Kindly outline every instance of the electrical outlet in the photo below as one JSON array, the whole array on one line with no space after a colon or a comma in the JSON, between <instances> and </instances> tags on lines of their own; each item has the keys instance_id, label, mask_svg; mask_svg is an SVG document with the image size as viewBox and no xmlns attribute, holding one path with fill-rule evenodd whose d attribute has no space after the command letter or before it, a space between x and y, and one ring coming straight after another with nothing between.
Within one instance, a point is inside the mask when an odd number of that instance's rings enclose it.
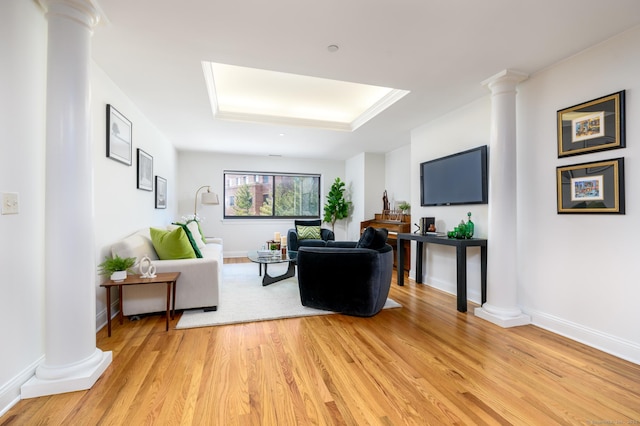
<instances>
[{"instance_id":1,"label":"electrical outlet","mask_svg":"<svg viewBox=\"0 0 640 426\"><path fill-rule=\"evenodd\" d=\"M14 214L18 214L19 212L18 193L2 193L2 215Z\"/></svg>"}]
</instances>

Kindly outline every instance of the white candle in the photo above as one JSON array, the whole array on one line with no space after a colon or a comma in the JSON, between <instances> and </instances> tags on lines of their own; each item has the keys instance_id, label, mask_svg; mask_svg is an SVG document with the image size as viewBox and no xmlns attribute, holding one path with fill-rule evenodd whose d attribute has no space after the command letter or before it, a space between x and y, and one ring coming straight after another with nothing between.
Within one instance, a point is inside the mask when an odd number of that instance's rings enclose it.
<instances>
[{"instance_id":1,"label":"white candle","mask_svg":"<svg viewBox=\"0 0 640 426\"><path fill-rule=\"evenodd\" d=\"M274 235L274 241L280 241L281 237L280 232L275 232Z\"/></svg>"},{"instance_id":2,"label":"white candle","mask_svg":"<svg viewBox=\"0 0 640 426\"><path fill-rule=\"evenodd\" d=\"M287 238L286 236L282 236L280 240L281 242L281 246L286 246L287 244Z\"/></svg>"}]
</instances>

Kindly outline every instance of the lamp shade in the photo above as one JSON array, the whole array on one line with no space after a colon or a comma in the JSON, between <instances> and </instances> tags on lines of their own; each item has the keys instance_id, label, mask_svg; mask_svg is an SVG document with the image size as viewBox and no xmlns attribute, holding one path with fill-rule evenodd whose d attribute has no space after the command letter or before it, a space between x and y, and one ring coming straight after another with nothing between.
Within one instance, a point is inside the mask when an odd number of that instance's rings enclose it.
<instances>
[{"instance_id":1,"label":"lamp shade","mask_svg":"<svg viewBox=\"0 0 640 426\"><path fill-rule=\"evenodd\" d=\"M217 194L210 191L210 186L206 185L199 187L195 194L194 213L194 217L197 218L197 213L198 195L200 191L206 188L206 192L203 192L201 198L201 203L208 205L215 205L219 204L219 200Z\"/></svg>"},{"instance_id":2,"label":"lamp shade","mask_svg":"<svg viewBox=\"0 0 640 426\"><path fill-rule=\"evenodd\" d=\"M212 192L203 192L201 196L201 202L202 204L213 205L218 205L219 203L219 199L217 194Z\"/></svg>"}]
</instances>

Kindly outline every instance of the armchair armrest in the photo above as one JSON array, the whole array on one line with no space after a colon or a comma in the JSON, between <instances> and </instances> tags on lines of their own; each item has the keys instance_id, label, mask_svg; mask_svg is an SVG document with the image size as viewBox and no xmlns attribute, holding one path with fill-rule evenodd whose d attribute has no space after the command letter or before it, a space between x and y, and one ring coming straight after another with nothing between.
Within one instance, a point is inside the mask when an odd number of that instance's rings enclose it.
<instances>
[{"instance_id":1,"label":"armchair armrest","mask_svg":"<svg viewBox=\"0 0 640 426\"><path fill-rule=\"evenodd\" d=\"M289 229L287 235L287 247L288 251L297 251L298 249L298 241L296 229Z\"/></svg>"},{"instance_id":2,"label":"armchair armrest","mask_svg":"<svg viewBox=\"0 0 640 426\"><path fill-rule=\"evenodd\" d=\"M321 228L321 237L324 241L335 240L335 235L333 231L329 229L325 228Z\"/></svg>"}]
</instances>

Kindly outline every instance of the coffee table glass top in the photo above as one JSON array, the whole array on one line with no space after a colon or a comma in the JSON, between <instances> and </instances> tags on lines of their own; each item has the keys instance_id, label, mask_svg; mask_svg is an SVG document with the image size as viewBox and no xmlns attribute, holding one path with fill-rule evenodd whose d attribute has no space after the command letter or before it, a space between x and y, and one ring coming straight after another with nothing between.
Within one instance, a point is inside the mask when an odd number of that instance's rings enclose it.
<instances>
[{"instance_id":1,"label":"coffee table glass top","mask_svg":"<svg viewBox=\"0 0 640 426\"><path fill-rule=\"evenodd\" d=\"M295 258L289 257L289 252L283 255L280 251L277 251L275 255L261 251L248 251L248 257L252 262L264 264L268 264L290 262L295 262Z\"/></svg>"},{"instance_id":2,"label":"coffee table glass top","mask_svg":"<svg viewBox=\"0 0 640 426\"><path fill-rule=\"evenodd\" d=\"M262 285L265 286L275 283L294 276L296 263L294 254L293 258L289 257L289 252L283 254L279 251L272 254L261 251L248 251L248 256L251 261L259 264L259 274L262 275L262 266L263 264L265 269L263 278ZM276 276L272 276L268 274L267 269L269 264L277 264L279 263L288 263L287 271L284 274Z\"/></svg>"}]
</instances>

